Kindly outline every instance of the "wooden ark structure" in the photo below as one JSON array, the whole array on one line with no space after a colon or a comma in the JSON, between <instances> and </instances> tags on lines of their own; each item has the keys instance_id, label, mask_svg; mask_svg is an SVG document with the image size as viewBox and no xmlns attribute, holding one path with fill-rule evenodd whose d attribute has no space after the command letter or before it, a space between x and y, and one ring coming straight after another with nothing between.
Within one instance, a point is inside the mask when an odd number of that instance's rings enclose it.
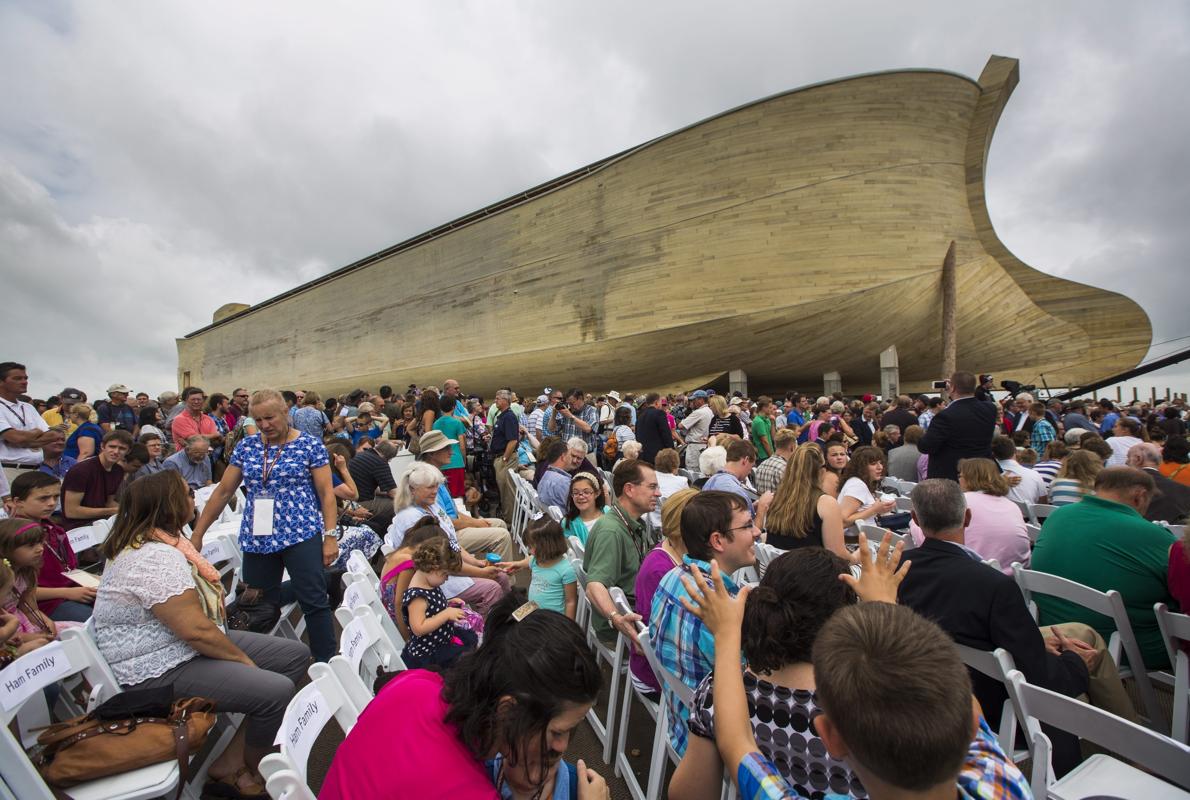
<instances>
[{"instance_id":1,"label":"wooden ark structure","mask_svg":"<svg viewBox=\"0 0 1190 800\"><path fill-rule=\"evenodd\" d=\"M749 104L625 151L385 250L253 307L225 305L211 325L178 340L179 382L210 387L300 387L332 394L358 387L439 384L449 376L485 396L506 383L529 396L547 385L607 389L694 388L737 368L746 372L750 391L819 390L824 372L838 371L848 393L880 387L879 352L896 344L903 387L922 388L941 376L942 260L954 240L958 366L1031 382L1042 373L1050 385L1073 385L1136 365L1146 354L1152 333L1146 313L1127 297L1043 274L1020 261L997 239L983 196L986 160L995 125L1019 77L1017 60L992 56L978 81L944 71L914 70L865 75L802 88ZM424 289L402 298L374 288L399 284Z\"/></svg>"}]
</instances>

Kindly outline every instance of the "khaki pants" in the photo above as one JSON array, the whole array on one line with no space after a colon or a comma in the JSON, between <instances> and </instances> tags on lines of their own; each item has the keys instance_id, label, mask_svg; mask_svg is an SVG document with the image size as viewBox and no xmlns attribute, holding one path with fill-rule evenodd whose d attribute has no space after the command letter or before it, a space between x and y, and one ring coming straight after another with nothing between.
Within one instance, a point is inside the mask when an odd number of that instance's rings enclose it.
<instances>
[{"instance_id":1,"label":"khaki pants","mask_svg":"<svg viewBox=\"0 0 1190 800\"><path fill-rule=\"evenodd\" d=\"M501 517L508 527L511 523L515 507L516 489L509 474L519 467L519 462L515 455L507 464L501 456L496 456L494 465L497 483L501 498Z\"/></svg>"},{"instance_id":2,"label":"khaki pants","mask_svg":"<svg viewBox=\"0 0 1190 800\"><path fill-rule=\"evenodd\" d=\"M699 457L706 447L705 443L698 442L688 444L685 451L685 468L694 472L700 472L699 465Z\"/></svg>"},{"instance_id":3,"label":"khaki pants","mask_svg":"<svg viewBox=\"0 0 1190 800\"><path fill-rule=\"evenodd\" d=\"M495 520L498 524L493 524L488 527L471 527L463 529L456 529L456 537L461 547L468 552L474 555L490 552L498 553L503 561L514 561L514 551L510 534L501 520Z\"/></svg>"},{"instance_id":4,"label":"khaki pants","mask_svg":"<svg viewBox=\"0 0 1190 800\"><path fill-rule=\"evenodd\" d=\"M1089 683L1087 695L1084 699L1092 705L1115 715L1141 725L1141 720L1134 707L1120 678L1117 665L1108 652L1106 643L1100 635L1090 626L1080 623L1063 623L1053 626L1041 627L1042 636L1050 634L1050 627L1055 627L1066 637L1080 640L1093 646L1099 655L1099 663L1089 674Z\"/></svg>"},{"instance_id":5,"label":"khaki pants","mask_svg":"<svg viewBox=\"0 0 1190 800\"><path fill-rule=\"evenodd\" d=\"M37 467L33 467L32 469L21 469L17 468L3 467L3 470L6 480L5 486L11 486L12 481L17 477L31 471L37 471ZM8 493L7 489L4 493L6 497Z\"/></svg>"}]
</instances>

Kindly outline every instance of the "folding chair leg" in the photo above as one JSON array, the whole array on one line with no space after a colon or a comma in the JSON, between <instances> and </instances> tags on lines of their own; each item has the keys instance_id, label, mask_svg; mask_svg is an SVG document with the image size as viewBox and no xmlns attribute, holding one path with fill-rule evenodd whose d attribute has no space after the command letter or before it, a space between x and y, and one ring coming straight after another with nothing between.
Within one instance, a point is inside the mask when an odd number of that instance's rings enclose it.
<instances>
[{"instance_id":1,"label":"folding chair leg","mask_svg":"<svg viewBox=\"0 0 1190 800\"><path fill-rule=\"evenodd\" d=\"M625 673L622 706L618 726L615 751L617 755L613 762L613 772L615 776L622 777L621 772L620 756L626 754L626 746L627 732L633 695L632 674L630 667Z\"/></svg>"},{"instance_id":2,"label":"folding chair leg","mask_svg":"<svg viewBox=\"0 0 1190 800\"><path fill-rule=\"evenodd\" d=\"M668 703L663 694L660 700L656 726L653 739L646 794L647 798L659 798L661 794L661 785L664 779L666 762L668 757Z\"/></svg>"}]
</instances>

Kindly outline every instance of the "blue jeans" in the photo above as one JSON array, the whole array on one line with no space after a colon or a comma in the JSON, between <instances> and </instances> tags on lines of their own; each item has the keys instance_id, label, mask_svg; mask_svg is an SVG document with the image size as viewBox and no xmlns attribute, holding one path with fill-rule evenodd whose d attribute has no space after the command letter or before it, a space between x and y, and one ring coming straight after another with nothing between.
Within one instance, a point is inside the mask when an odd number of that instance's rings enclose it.
<instances>
[{"instance_id":1,"label":"blue jeans","mask_svg":"<svg viewBox=\"0 0 1190 800\"><path fill-rule=\"evenodd\" d=\"M55 622L69 621L76 622L86 622L91 616L93 612L93 605L70 600L65 600L59 604L49 616Z\"/></svg>"},{"instance_id":2,"label":"blue jeans","mask_svg":"<svg viewBox=\"0 0 1190 800\"><path fill-rule=\"evenodd\" d=\"M288 569L292 589L305 617L311 652L316 661L326 662L337 652L337 645L334 634L333 621L324 574L321 536L314 536L307 540L274 553L243 553L242 577L245 583L263 591L265 601L281 604L281 584L283 572Z\"/></svg>"}]
</instances>

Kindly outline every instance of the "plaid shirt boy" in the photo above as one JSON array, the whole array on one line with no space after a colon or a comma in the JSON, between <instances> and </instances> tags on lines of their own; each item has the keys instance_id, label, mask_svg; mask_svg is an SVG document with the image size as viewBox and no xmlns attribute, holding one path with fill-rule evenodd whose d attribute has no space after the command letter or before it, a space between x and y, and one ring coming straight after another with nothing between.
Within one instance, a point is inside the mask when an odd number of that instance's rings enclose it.
<instances>
[{"instance_id":1,"label":"plaid shirt boy","mask_svg":"<svg viewBox=\"0 0 1190 800\"><path fill-rule=\"evenodd\" d=\"M714 637L701 621L681 605L680 598L691 599L680 578L697 567L710 582L710 563L685 555L683 565L670 570L662 579L653 597L649 628L651 640L660 664L675 675L693 691L714 668ZM665 701L669 703L670 741L679 757L684 756L687 745L687 722L689 711L672 692ZM740 588L724 573L723 578L725 586L733 598Z\"/></svg>"}]
</instances>

